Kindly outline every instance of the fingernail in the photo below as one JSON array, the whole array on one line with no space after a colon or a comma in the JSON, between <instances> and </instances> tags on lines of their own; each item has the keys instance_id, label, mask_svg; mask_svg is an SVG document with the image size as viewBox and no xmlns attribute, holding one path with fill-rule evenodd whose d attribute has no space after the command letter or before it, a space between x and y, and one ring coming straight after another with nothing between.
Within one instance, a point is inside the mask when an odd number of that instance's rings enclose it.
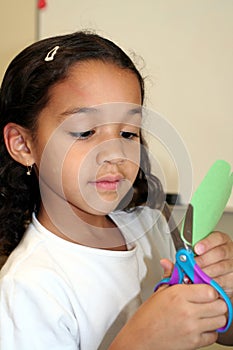
<instances>
[{"instance_id":1,"label":"fingernail","mask_svg":"<svg viewBox=\"0 0 233 350\"><path fill-rule=\"evenodd\" d=\"M205 251L205 247L202 243L198 243L195 247L195 252L199 255L203 254Z\"/></svg>"}]
</instances>

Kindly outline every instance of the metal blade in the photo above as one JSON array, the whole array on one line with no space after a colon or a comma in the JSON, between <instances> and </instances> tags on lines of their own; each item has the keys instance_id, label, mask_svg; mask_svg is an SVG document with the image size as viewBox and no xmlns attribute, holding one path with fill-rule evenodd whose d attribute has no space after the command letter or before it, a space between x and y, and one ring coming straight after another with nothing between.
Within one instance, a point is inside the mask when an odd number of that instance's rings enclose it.
<instances>
[{"instance_id":1,"label":"metal blade","mask_svg":"<svg viewBox=\"0 0 233 350\"><path fill-rule=\"evenodd\" d=\"M186 247L182 238L181 237L180 232L178 229L174 219L171 214L171 212L166 202L163 209L163 211L164 215L168 223L168 224L170 231L171 236L173 240L174 245L177 251L182 248L186 248Z\"/></svg>"},{"instance_id":2,"label":"metal blade","mask_svg":"<svg viewBox=\"0 0 233 350\"><path fill-rule=\"evenodd\" d=\"M183 236L185 240L189 246L192 246L192 238L193 220L193 206L190 204L189 203L185 218L183 230Z\"/></svg>"}]
</instances>

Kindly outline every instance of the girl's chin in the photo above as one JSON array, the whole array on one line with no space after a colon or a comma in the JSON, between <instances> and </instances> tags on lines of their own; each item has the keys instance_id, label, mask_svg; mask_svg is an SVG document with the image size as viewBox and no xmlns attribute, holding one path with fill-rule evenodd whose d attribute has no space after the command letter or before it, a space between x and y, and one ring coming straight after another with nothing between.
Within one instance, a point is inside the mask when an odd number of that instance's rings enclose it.
<instances>
[{"instance_id":1,"label":"girl's chin","mask_svg":"<svg viewBox=\"0 0 233 350\"><path fill-rule=\"evenodd\" d=\"M95 215L107 215L112 212L118 208L122 198L119 198L119 196L117 196L114 198L110 198L110 196L106 197L108 198L105 197L88 204L90 213L92 213Z\"/></svg>"}]
</instances>

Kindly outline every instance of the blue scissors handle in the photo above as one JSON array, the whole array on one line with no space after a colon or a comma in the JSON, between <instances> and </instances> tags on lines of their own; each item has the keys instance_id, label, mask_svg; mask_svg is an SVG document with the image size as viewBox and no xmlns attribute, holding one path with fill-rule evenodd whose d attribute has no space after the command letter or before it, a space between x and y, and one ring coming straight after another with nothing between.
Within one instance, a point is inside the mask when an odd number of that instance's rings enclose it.
<instances>
[{"instance_id":1,"label":"blue scissors handle","mask_svg":"<svg viewBox=\"0 0 233 350\"><path fill-rule=\"evenodd\" d=\"M194 253L190 250L182 248L176 254L176 262L171 277L165 278L160 281L155 287L154 292L162 285L166 284L170 285L179 284L183 283L184 277L187 276L193 284L197 284L202 283L210 285L215 289L226 303L228 310L228 319L227 324L223 327L216 330L220 333L226 332L229 328L232 322L233 318L233 309L232 304L230 299L224 290L220 286L217 282L212 279L202 271L195 261L194 257Z\"/></svg>"}]
</instances>

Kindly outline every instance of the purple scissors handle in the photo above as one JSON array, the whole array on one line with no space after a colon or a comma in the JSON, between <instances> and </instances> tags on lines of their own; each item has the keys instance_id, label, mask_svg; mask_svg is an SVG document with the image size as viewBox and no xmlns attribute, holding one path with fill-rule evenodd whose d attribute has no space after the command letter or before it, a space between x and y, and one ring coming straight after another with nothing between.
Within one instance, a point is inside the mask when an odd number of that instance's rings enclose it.
<instances>
[{"instance_id":1,"label":"purple scissors handle","mask_svg":"<svg viewBox=\"0 0 233 350\"><path fill-rule=\"evenodd\" d=\"M154 289L154 293L161 285L170 285L181 284L183 281L183 274L180 270L180 269L176 263L174 266L174 268L171 277L166 278L162 279L158 284L157 283Z\"/></svg>"}]
</instances>

